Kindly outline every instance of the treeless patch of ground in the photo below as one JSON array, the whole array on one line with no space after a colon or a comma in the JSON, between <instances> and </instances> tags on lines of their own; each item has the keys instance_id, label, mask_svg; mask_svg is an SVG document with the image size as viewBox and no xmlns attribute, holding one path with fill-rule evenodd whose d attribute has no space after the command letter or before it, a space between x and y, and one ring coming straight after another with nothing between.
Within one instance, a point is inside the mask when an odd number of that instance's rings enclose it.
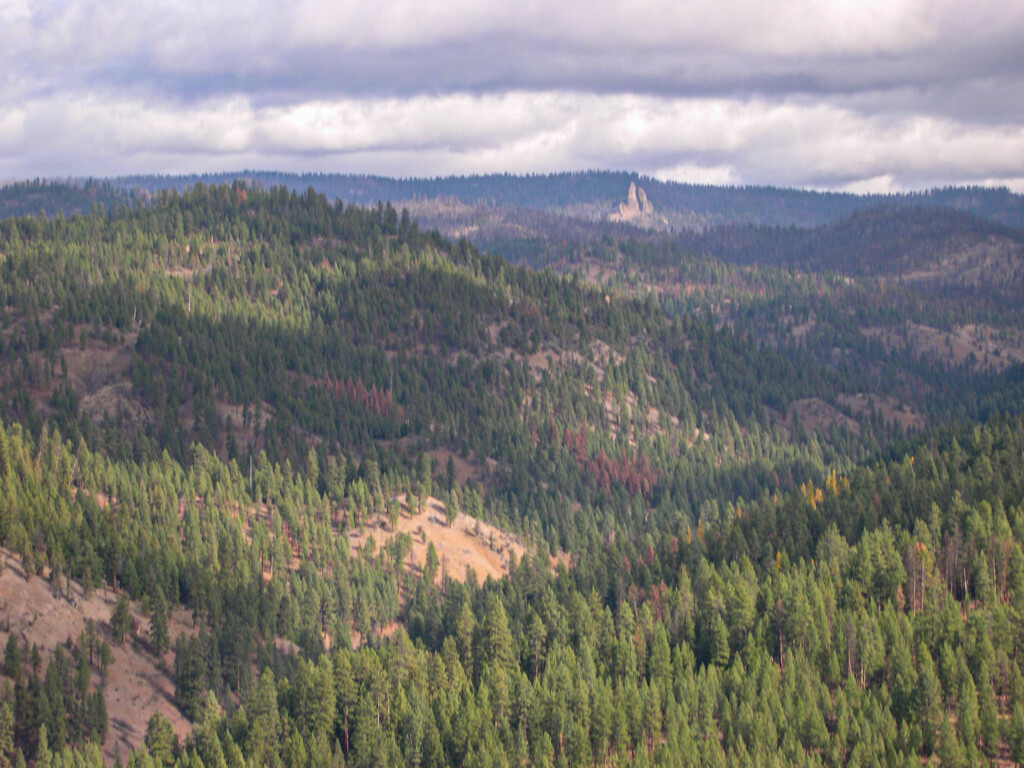
<instances>
[{"instance_id":1,"label":"treeless patch of ground","mask_svg":"<svg viewBox=\"0 0 1024 768\"><path fill-rule=\"evenodd\" d=\"M96 391L82 397L80 404L80 410L95 422L102 423L106 418L125 413L133 424L143 423L148 418L145 409L133 395L133 384L127 380L118 383L102 386Z\"/></svg>"},{"instance_id":2,"label":"treeless patch of ground","mask_svg":"<svg viewBox=\"0 0 1024 768\"><path fill-rule=\"evenodd\" d=\"M445 522L444 503L430 496L423 511L410 514L403 494L399 498L403 511L397 523L397 531L391 530L387 521L376 520L366 526L364 532L353 531L349 532L349 542L353 551L364 546L371 534L379 548L400 532L411 534L413 545L409 558L414 566L421 571L426 562L426 555L429 543L433 542L440 562L439 578L442 572L459 581L466 579L467 569L472 568L481 582L488 576L498 579L508 572L509 557L513 552L518 560L527 552L526 547L515 536L460 512L450 528Z\"/></svg>"},{"instance_id":3,"label":"treeless patch of ground","mask_svg":"<svg viewBox=\"0 0 1024 768\"><path fill-rule=\"evenodd\" d=\"M794 417L798 417L801 425L807 432L827 430L834 424L852 431L856 434L860 434L860 427L858 423L819 398L808 398L792 402L790 407L789 426L793 427Z\"/></svg>"},{"instance_id":4,"label":"treeless patch of ground","mask_svg":"<svg viewBox=\"0 0 1024 768\"><path fill-rule=\"evenodd\" d=\"M549 556L550 563L552 570L557 570L560 565L565 567L567 570L571 565L572 559L568 552L560 550L557 554Z\"/></svg>"},{"instance_id":5,"label":"treeless patch of ground","mask_svg":"<svg viewBox=\"0 0 1024 768\"><path fill-rule=\"evenodd\" d=\"M81 585L72 580L68 596L60 594L48 580L34 576L26 581L20 563L5 550L0 551L5 568L0 576L0 606L3 618L0 642L5 644L11 632L39 647L45 668L58 645L70 638L77 642L89 619L93 619L101 638L109 644L113 652L113 664L108 668L104 694L108 713L109 731L103 750L105 758L111 764L117 750L124 759L130 751L142 745L148 720L155 711L168 718L179 738L184 738L190 730L189 722L173 702L174 683L167 670L173 670L173 652L158 660L149 650L149 620L136 603L132 604L133 634L122 649L112 637L109 625L117 595L109 590L96 590L86 600ZM169 620L169 633L172 640L182 633L192 633L191 623L184 610L178 607ZM93 671L94 687L101 680L97 666Z\"/></svg>"},{"instance_id":6,"label":"treeless patch of ground","mask_svg":"<svg viewBox=\"0 0 1024 768\"><path fill-rule=\"evenodd\" d=\"M469 461L461 457L456 453L444 448L439 448L426 452L431 460L437 462L438 471L434 477L444 477L446 472L447 464L450 456L455 468L455 475L458 485L463 486L471 478L478 482L482 482L484 478L478 468Z\"/></svg>"},{"instance_id":7,"label":"treeless patch of ground","mask_svg":"<svg viewBox=\"0 0 1024 768\"><path fill-rule=\"evenodd\" d=\"M87 339L84 349L76 344L61 349L61 354L67 367L69 377L80 393L86 394L95 391L105 385L118 382L127 378L131 362L131 349L135 343L138 333L125 333L123 344L116 340L112 345L96 339ZM76 340L86 327L77 327L75 336Z\"/></svg>"},{"instance_id":8,"label":"treeless patch of ground","mask_svg":"<svg viewBox=\"0 0 1024 768\"><path fill-rule=\"evenodd\" d=\"M504 320L499 322L497 321L490 323L487 328L488 336L492 345L497 345L500 332L509 325L510 321L508 320Z\"/></svg>"},{"instance_id":9,"label":"treeless patch of ground","mask_svg":"<svg viewBox=\"0 0 1024 768\"><path fill-rule=\"evenodd\" d=\"M886 422L897 422L904 430L920 430L927 424L925 418L906 405L901 405L891 398L858 393L853 395L843 395L839 396L840 403L857 415L870 412L876 408Z\"/></svg>"}]
</instances>

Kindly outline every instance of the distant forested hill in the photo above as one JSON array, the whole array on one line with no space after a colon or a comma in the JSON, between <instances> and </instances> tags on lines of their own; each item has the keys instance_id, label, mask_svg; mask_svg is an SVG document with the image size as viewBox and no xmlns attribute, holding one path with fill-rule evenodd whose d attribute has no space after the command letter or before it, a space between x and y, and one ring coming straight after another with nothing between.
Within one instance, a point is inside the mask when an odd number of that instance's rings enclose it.
<instances>
[{"instance_id":1,"label":"distant forested hill","mask_svg":"<svg viewBox=\"0 0 1024 768\"><path fill-rule=\"evenodd\" d=\"M0 186L0 218L19 216L35 216L41 213L50 216L62 213L66 216L89 213L98 205L110 211L121 205L131 205L133 201L129 193L123 188L106 181L88 180L74 181L38 180L17 182Z\"/></svg>"},{"instance_id":2,"label":"distant forested hill","mask_svg":"<svg viewBox=\"0 0 1024 768\"><path fill-rule=\"evenodd\" d=\"M1001 225L968 212L952 208L888 203L858 210L834 222L814 228L737 226L716 228L703 233L683 233L678 240L685 247L732 263L769 265L813 271L829 270L850 275L904 275L939 268L972 251L980 258L985 248L1003 251L1015 267L1023 266L1024 231Z\"/></svg>"},{"instance_id":3,"label":"distant forested hill","mask_svg":"<svg viewBox=\"0 0 1024 768\"><path fill-rule=\"evenodd\" d=\"M861 208L882 203L953 207L1002 224L1024 228L1024 198L1004 189L972 188L949 188L920 193L893 195L859 195L765 187L729 187L665 182L633 173L598 171L519 176L503 174L425 179L395 179L386 177L332 174L293 174L252 171L195 176L139 176L118 178L115 183L125 188L152 191L173 186L179 189L198 183L215 184L241 179L267 186L281 185L301 192L309 187L329 197L361 205L372 205L380 201L417 201L444 199L497 208L515 208L581 215L588 218L603 217L625 198L630 182L642 187L657 211L667 217L670 223L678 227L704 227L728 224L748 224L810 227L830 222Z\"/></svg>"}]
</instances>

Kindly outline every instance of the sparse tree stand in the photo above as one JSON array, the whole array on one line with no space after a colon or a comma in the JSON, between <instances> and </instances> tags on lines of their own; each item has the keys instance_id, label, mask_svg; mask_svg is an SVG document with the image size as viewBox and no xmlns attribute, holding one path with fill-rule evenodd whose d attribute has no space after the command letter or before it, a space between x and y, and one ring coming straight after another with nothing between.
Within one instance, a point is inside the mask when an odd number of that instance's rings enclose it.
<instances>
[{"instance_id":1,"label":"sparse tree stand","mask_svg":"<svg viewBox=\"0 0 1024 768\"><path fill-rule=\"evenodd\" d=\"M123 594L119 596L110 619L112 635L123 649L125 640L131 629L132 622L129 601L127 595Z\"/></svg>"}]
</instances>

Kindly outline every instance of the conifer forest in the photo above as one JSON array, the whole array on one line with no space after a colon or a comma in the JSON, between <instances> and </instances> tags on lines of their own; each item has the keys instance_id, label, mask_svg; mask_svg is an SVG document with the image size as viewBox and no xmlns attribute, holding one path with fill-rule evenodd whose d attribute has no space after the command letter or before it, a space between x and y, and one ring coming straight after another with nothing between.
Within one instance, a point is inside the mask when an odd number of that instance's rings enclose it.
<instances>
[{"instance_id":1,"label":"conifer forest","mask_svg":"<svg viewBox=\"0 0 1024 768\"><path fill-rule=\"evenodd\" d=\"M617 173L399 183L370 177L140 179L7 185L0 196L0 765L7 766L498 768L612 766L957 766L1024 765L1024 229L1019 196L960 189L894 198L672 186ZM631 181L647 187L657 225L640 226L592 214L597 193L624 197ZM130 669L142 669L161 706L149 710L122 692ZM38 629L50 614L20 596L39 593L69 623L45 643Z\"/></svg>"}]
</instances>

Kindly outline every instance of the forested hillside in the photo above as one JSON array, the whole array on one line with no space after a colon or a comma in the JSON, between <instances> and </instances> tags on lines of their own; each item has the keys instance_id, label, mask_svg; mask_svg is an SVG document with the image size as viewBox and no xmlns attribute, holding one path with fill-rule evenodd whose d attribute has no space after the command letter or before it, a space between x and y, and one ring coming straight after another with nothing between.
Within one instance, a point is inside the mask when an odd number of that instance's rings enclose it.
<instances>
[{"instance_id":1,"label":"forested hillside","mask_svg":"<svg viewBox=\"0 0 1024 768\"><path fill-rule=\"evenodd\" d=\"M527 269L428 231L387 203L361 209L320 196L237 184L158 192L146 205L0 221L0 544L63 597L110 589L121 597L109 620L55 648L32 648L7 624L0 713L0 761L98 765L108 735L105 646L130 644L173 672L175 704L193 725L183 740L156 714L129 765L874 765L964 764L1024 758L1024 678L1019 655L1024 597L1024 368L1003 350L987 364L922 353L889 332L903 322L936 328L985 319L1005 333L1013 313L953 292L940 302L874 275L799 274L775 265L737 266L691 252L678 241L629 234L567 243L559 271ZM492 550L506 577L454 572L427 526L410 522L433 510ZM176 605L189 610L193 624L171 637L169 618ZM147 617L148 632L133 631L130 604ZM968 285L976 298L992 283Z\"/></svg>"},{"instance_id":2,"label":"forested hillside","mask_svg":"<svg viewBox=\"0 0 1024 768\"><path fill-rule=\"evenodd\" d=\"M724 228L680 239L681 243L699 253L706 253L728 262L797 268L807 271L829 271L851 275L873 275L908 276L925 273L947 265L947 260L983 245L994 251L1002 250L1006 261L1012 263L1009 277L1015 282L1021 282L1019 270L1024 232L997 224L955 209L889 205L864 209L829 225L813 229L751 227ZM950 280L958 277L952 270L945 270L942 276Z\"/></svg>"},{"instance_id":3,"label":"forested hillside","mask_svg":"<svg viewBox=\"0 0 1024 768\"><path fill-rule=\"evenodd\" d=\"M989 399L1003 384L979 374L1008 371L1024 360L1024 325L1018 308L1024 294L1024 233L954 209L891 204L862 210L817 228L732 226L714 228L701 232L653 232L618 224L589 224L578 219L535 219L544 237L507 229L487 245L517 262L576 276L624 295L653 298L667 313L708 317L775 350L796 364L840 372L841 388L823 396L833 412L816 405L816 423L858 416L870 395L884 416L910 424L920 417L945 419L952 407L959 416L982 417L991 406L1016 408L1014 395Z\"/></svg>"}]
</instances>

